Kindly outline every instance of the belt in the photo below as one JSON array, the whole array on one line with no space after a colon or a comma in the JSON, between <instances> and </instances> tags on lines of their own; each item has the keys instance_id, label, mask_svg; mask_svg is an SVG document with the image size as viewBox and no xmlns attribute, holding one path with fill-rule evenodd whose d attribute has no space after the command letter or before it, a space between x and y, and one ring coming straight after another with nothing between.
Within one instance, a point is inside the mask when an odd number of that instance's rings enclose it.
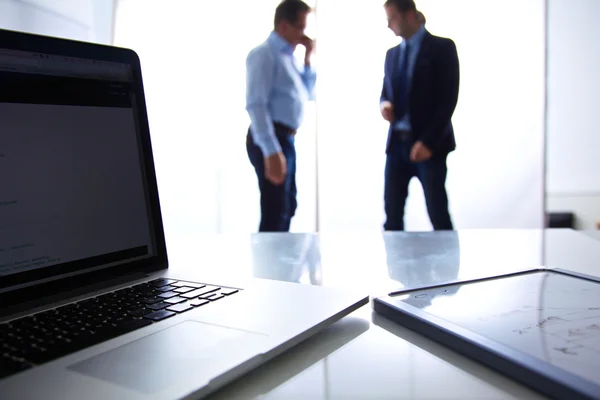
<instances>
[{"instance_id":1,"label":"belt","mask_svg":"<svg viewBox=\"0 0 600 400\"><path fill-rule=\"evenodd\" d=\"M413 132L409 130L393 130L393 134L398 136L400 139L405 140L409 140L413 138Z\"/></svg>"},{"instance_id":2,"label":"belt","mask_svg":"<svg viewBox=\"0 0 600 400\"><path fill-rule=\"evenodd\" d=\"M273 124L276 134L282 134L295 135L297 131L294 129L282 123L274 121Z\"/></svg>"}]
</instances>

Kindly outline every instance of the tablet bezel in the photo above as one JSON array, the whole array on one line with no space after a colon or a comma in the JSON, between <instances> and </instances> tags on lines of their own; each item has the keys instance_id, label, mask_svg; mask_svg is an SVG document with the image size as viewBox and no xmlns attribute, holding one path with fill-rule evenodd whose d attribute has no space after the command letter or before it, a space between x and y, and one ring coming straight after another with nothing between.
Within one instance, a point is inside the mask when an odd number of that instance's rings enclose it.
<instances>
[{"instance_id":1,"label":"tablet bezel","mask_svg":"<svg viewBox=\"0 0 600 400\"><path fill-rule=\"evenodd\" d=\"M529 274L551 272L594 282L600 284L600 278L557 268L535 268L521 271L478 279L457 281L396 291L383 296L373 298L372 307L374 311L392 321L421 334L485 365L522 383L541 393L557 399L600 399L600 386L553 365L443 319L393 298L398 296L429 289L444 288Z\"/></svg>"}]
</instances>

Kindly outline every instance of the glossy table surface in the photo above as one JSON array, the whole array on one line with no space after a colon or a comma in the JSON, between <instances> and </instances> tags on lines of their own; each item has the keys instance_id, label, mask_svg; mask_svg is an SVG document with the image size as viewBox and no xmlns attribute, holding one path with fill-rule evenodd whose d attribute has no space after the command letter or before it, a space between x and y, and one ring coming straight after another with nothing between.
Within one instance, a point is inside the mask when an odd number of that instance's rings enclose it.
<instances>
[{"instance_id":1,"label":"glossy table surface","mask_svg":"<svg viewBox=\"0 0 600 400\"><path fill-rule=\"evenodd\" d=\"M598 240L600 240L600 230L585 230L580 232L583 233L588 236L594 238Z\"/></svg>"},{"instance_id":2,"label":"glossy table surface","mask_svg":"<svg viewBox=\"0 0 600 400\"><path fill-rule=\"evenodd\" d=\"M207 281L218 282L238 281L255 277L318 285L360 288L374 297L400 288L482 277L541 266L559 267L600 277L600 241L580 232L568 230L467 230L455 232L389 233L273 234L230 235L168 238L169 260L173 272L200 271ZM543 398L531 390L499 374L413 332L392 323L373 313L370 303L289 351L233 383L210 398L217 399L260 398L275 399L476 399Z\"/></svg>"}]
</instances>

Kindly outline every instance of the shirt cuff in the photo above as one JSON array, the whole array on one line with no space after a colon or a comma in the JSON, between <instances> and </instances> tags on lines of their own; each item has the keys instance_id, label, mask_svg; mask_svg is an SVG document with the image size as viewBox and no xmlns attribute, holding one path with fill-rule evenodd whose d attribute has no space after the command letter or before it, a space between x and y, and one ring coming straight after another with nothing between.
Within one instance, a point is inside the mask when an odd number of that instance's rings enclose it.
<instances>
[{"instance_id":1,"label":"shirt cuff","mask_svg":"<svg viewBox=\"0 0 600 400\"><path fill-rule=\"evenodd\" d=\"M256 145L261 149L264 159L274 154L278 153L282 151L281 147L276 137L268 137L266 138L262 138Z\"/></svg>"}]
</instances>

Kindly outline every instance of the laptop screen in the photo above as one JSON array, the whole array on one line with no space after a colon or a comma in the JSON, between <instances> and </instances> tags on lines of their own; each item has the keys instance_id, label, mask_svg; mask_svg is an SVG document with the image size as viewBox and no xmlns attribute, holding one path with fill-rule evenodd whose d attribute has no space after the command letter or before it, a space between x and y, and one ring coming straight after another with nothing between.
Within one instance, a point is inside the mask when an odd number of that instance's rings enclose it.
<instances>
[{"instance_id":1,"label":"laptop screen","mask_svg":"<svg viewBox=\"0 0 600 400\"><path fill-rule=\"evenodd\" d=\"M6 282L27 284L33 270L37 278L51 279L151 257L155 251L139 133L131 67L127 64L49 54L0 49L0 284L0 292L6 289Z\"/></svg>"}]
</instances>

